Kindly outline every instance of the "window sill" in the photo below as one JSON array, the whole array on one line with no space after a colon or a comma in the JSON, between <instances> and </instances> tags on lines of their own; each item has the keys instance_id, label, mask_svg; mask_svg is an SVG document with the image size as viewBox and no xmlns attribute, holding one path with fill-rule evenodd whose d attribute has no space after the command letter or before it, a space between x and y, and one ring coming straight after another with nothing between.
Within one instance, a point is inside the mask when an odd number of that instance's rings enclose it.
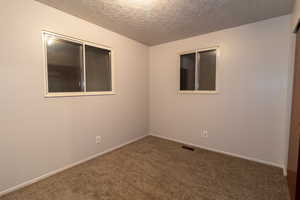
<instances>
[{"instance_id":1,"label":"window sill","mask_svg":"<svg viewBox=\"0 0 300 200\"><path fill-rule=\"evenodd\" d=\"M104 91L102 92L73 92L57 93L49 93L45 94L46 99L47 98L64 97L71 97L88 96L95 96L110 95L114 95L117 93L114 91Z\"/></svg>"},{"instance_id":2,"label":"window sill","mask_svg":"<svg viewBox=\"0 0 300 200\"><path fill-rule=\"evenodd\" d=\"M180 94L211 94L211 95L215 94L219 94L219 92L217 91L203 91L191 90L187 90L185 91L181 90L177 92Z\"/></svg>"}]
</instances>

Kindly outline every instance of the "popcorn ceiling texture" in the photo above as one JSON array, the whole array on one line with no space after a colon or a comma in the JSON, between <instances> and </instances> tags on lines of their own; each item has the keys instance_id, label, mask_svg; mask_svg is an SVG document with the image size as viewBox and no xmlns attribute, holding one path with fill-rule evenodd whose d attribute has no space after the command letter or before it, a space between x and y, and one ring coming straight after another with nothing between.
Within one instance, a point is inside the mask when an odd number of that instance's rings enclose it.
<instances>
[{"instance_id":1,"label":"popcorn ceiling texture","mask_svg":"<svg viewBox=\"0 0 300 200\"><path fill-rule=\"evenodd\" d=\"M155 45L163 43L219 30L233 27L291 13L294 0L75 0L36 0L38 1L98 25L148 45Z\"/></svg>"}]
</instances>

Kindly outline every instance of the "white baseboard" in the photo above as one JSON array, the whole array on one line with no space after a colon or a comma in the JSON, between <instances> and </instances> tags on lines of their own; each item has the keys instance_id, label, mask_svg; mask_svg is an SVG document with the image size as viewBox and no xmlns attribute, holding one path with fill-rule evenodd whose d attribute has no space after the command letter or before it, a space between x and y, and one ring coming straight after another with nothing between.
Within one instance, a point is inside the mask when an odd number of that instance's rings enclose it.
<instances>
[{"instance_id":1,"label":"white baseboard","mask_svg":"<svg viewBox=\"0 0 300 200\"><path fill-rule=\"evenodd\" d=\"M111 148L99 153L93 155L81 160L74 163L70 164L58 169L47 173L43 175L33 179L29 180L17 185L0 192L0 197L4 195L12 192L25 187L32 184L42 180L56 174L65 170L73 167L80 164L88 161L102 155L112 151L120 148L124 146L139 140L149 135L143 135L145 136L138 137L134 139L122 144L115 147Z\"/></svg>"},{"instance_id":2,"label":"white baseboard","mask_svg":"<svg viewBox=\"0 0 300 200\"><path fill-rule=\"evenodd\" d=\"M150 133L149 135L157 137L168 140L180 143L185 144L199 148L207 150L214 152L220 153L231 156L236 157L247 160L252 161L263 164L271 166L274 166L282 169L283 170L283 174L285 177L287 173L286 172L285 166L275 163L258 159L249 157L234 153L227 152L225 151L219 150L212 148L200 145L198 145L190 143L180 140L168 137Z\"/></svg>"}]
</instances>

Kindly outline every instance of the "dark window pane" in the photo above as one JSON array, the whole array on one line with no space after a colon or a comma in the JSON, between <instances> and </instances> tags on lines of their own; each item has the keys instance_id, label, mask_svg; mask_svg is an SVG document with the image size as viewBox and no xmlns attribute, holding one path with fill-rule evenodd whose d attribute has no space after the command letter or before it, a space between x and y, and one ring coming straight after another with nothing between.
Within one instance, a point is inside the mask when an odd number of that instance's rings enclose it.
<instances>
[{"instance_id":1,"label":"dark window pane","mask_svg":"<svg viewBox=\"0 0 300 200\"><path fill-rule=\"evenodd\" d=\"M199 52L198 55L198 90L206 90L211 91L216 90L216 50L208 50L210 51Z\"/></svg>"},{"instance_id":2,"label":"dark window pane","mask_svg":"<svg viewBox=\"0 0 300 200\"><path fill-rule=\"evenodd\" d=\"M180 58L180 90L195 90L195 63L196 61L195 56L196 58L195 53L192 53L190 54L181 55Z\"/></svg>"},{"instance_id":3,"label":"dark window pane","mask_svg":"<svg viewBox=\"0 0 300 200\"><path fill-rule=\"evenodd\" d=\"M83 91L83 86L82 82L83 78L83 66L82 45L77 43L71 42L65 40L52 38L49 36L47 39L47 59L48 81L48 90L51 94L51 92L78 92Z\"/></svg>"},{"instance_id":4,"label":"dark window pane","mask_svg":"<svg viewBox=\"0 0 300 200\"><path fill-rule=\"evenodd\" d=\"M87 91L110 91L112 90L111 77L111 68L110 55L110 51L108 50L103 49L86 45L85 48L86 71L86 87Z\"/></svg>"}]
</instances>

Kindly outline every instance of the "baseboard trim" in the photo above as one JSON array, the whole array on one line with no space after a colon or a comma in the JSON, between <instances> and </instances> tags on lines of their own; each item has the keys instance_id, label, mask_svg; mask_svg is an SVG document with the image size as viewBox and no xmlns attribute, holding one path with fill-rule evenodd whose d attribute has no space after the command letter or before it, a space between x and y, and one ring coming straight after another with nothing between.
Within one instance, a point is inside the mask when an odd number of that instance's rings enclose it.
<instances>
[{"instance_id":1,"label":"baseboard trim","mask_svg":"<svg viewBox=\"0 0 300 200\"><path fill-rule=\"evenodd\" d=\"M65 166L56 170L52 171L40 176L30 180L24 182L15 186L14 186L2 191L0 191L0 197L7 194L25 187L42 180L61 172L68 169L93 159L97 157L105 154L120 148L129 144L137 141L149 135L144 135L139 137L138 137L127 142L122 144L115 147L110 148L104 151L90 156L86 158L71 164Z\"/></svg>"},{"instance_id":2,"label":"baseboard trim","mask_svg":"<svg viewBox=\"0 0 300 200\"><path fill-rule=\"evenodd\" d=\"M157 134L150 133L149 135L176 142L189 145L203 149L210 151L227 155L243 159L259 163L263 164L280 168L283 170L283 175L286 176L286 170L284 166L276 163L271 162L258 159L241 155L240 154L232 153L208 147L191 143L185 141L172 138L166 136L162 136Z\"/></svg>"}]
</instances>

